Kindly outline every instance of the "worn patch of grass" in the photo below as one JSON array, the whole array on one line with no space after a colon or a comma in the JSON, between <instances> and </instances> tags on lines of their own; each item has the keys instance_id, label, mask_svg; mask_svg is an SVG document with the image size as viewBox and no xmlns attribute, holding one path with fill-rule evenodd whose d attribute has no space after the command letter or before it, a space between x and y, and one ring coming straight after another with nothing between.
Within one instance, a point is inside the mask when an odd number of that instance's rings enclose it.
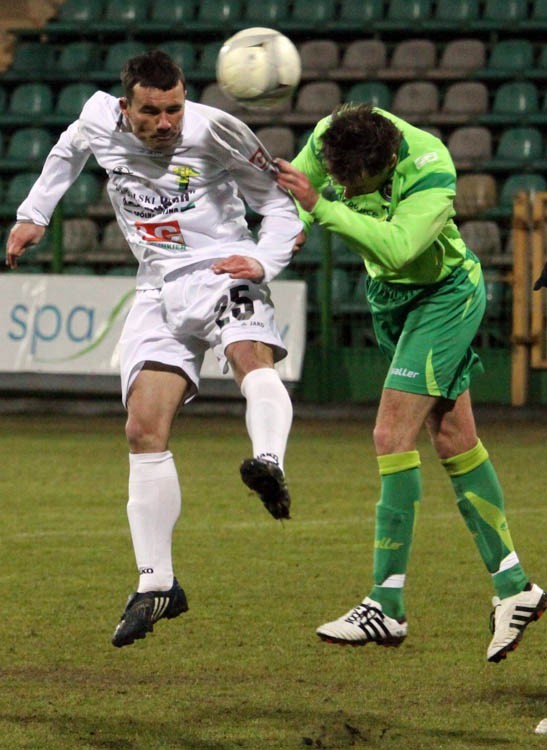
<instances>
[{"instance_id":1,"label":"worn patch of grass","mask_svg":"<svg viewBox=\"0 0 547 750\"><path fill-rule=\"evenodd\" d=\"M500 665L486 664L491 584L457 510L449 483L425 438L420 445L424 468L424 492L407 586L409 636L400 649L333 647L317 640L314 627L354 606L368 591L371 578L373 521L378 483L368 421L295 420L286 466L293 497L293 520L277 524L239 482L238 464L250 451L242 419L184 416L177 422L172 442L183 489L183 510L174 542L177 573L188 594L191 611L176 620L160 622L146 640L119 650L110 645L111 633L136 579L125 513L127 460L122 418L2 417L0 492L1 502L0 747L12 750L151 750L182 747L186 750L384 748L392 750L509 748L515 750L543 747L547 740L532 733L537 722L547 714L547 688L543 671L546 653L546 622L530 626L519 649ZM540 585L547 585L545 474L543 470L547 428L540 417L530 421L507 419L500 415L480 429L504 484L512 533L525 568Z\"/></svg>"}]
</instances>

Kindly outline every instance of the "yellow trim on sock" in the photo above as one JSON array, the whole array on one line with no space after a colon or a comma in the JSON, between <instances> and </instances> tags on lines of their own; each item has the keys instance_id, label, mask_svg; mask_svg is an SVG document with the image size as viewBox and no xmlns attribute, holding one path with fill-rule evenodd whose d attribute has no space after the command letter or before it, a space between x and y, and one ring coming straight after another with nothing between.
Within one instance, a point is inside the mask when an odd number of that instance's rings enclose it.
<instances>
[{"instance_id":1,"label":"yellow trim on sock","mask_svg":"<svg viewBox=\"0 0 547 750\"><path fill-rule=\"evenodd\" d=\"M487 450L479 439L476 445L471 449L463 453L440 461L450 476L458 476L468 473L476 468L486 461L489 457Z\"/></svg>"},{"instance_id":2,"label":"yellow trim on sock","mask_svg":"<svg viewBox=\"0 0 547 750\"><path fill-rule=\"evenodd\" d=\"M386 475L409 470L421 466L420 456L417 450L412 451L381 455L377 457L380 475Z\"/></svg>"}]
</instances>

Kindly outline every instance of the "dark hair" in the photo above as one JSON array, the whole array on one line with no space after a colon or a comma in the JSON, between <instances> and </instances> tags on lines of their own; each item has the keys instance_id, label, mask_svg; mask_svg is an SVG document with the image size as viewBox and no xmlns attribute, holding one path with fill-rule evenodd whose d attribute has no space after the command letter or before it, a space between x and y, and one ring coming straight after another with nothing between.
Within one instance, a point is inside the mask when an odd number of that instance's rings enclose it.
<instances>
[{"instance_id":1,"label":"dark hair","mask_svg":"<svg viewBox=\"0 0 547 750\"><path fill-rule=\"evenodd\" d=\"M184 85L184 74L180 67L171 59L169 55L159 49L155 49L136 56L128 60L124 65L121 71L120 77L127 99L131 100L135 85L139 84L144 87L155 88L166 91L176 87L180 80Z\"/></svg>"},{"instance_id":2,"label":"dark hair","mask_svg":"<svg viewBox=\"0 0 547 750\"><path fill-rule=\"evenodd\" d=\"M331 122L321 137L321 151L329 170L339 182L351 181L365 173L369 176L376 176L388 166L393 155L398 153L403 133L390 120L374 110L372 104L343 104L333 111Z\"/></svg>"}]
</instances>

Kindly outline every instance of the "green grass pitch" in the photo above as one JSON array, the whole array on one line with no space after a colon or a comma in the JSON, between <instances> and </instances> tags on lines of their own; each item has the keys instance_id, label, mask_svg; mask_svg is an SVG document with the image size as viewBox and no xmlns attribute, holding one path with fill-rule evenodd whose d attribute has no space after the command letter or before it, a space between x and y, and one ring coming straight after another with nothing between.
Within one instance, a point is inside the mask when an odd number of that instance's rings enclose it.
<instances>
[{"instance_id":1,"label":"green grass pitch","mask_svg":"<svg viewBox=\"0 0 547 750\"><path fill-rule=\"evenodd\" d=\"M424 435L420 445L424 470L424 492L407 583L408 638L399 649L338 647L320 642L314 628L354 606L370 588L374 508L379 486L369 418L351 420L295 419L285 466L293 498L293 519L283 525L273 520L239 480L238 463L250 453L243 418L191 415L178 418L172 441L183 492L183 512L175 533L174 550L177 575L187 591L191 611L175 620L159 622L146 640L119 650L110 645L111 634L137 578L126 518L127 453L122 417L1 416L1 498L0 747L9 750L238 750L281 750L367 748L386 750L473 750L499 748L514 750L547 747L547 738L534 735L534 727L547 713L547 618L529 627L519 648L498 666L485 661L492 586L456 507L448 480ZM501 415L479 421L479 434L489 450L504 485L512 534L524 568L542 587L547 585L547 475L545 471L547 424L540 415L530 419L507 419Z\"/></svg>"}]
</instances>

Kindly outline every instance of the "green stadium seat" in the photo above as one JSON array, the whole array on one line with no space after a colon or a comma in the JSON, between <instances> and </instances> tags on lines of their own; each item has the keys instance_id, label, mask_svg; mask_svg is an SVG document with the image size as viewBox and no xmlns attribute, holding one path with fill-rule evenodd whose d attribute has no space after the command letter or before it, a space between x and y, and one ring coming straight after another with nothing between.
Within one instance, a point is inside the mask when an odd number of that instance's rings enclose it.
<instances>
[{"instance_id":1,"label":"green stadium seat","mask_svg":"<svg viewBox=\"0 0 547 750\"><path fill-rule=\"evenodd\" d=\"M141 41L130 39L125 40L113 43L107 47L103 59L98 68L89 74L89 78L96 81L110 81L119 80L121 69L128 59L136 55L141 54L147 50L146 45Z\"/></svg>"},{"instance_id":2,"label":"green stadium seat","mask_svg":"<svg viewBox=\"0 0 547 750\"><path fill-rule=\"evenodd\" d=\"M344 97L345 102L365 103L370 102L375 106L384 109L389 110L391 106L391 90L388 85L379 81L368 81L364 82L356 82L349 88Z\"/></svg>"},{"instance_id":3,"label":"green stadium seat","mask_svg":"<svg viewBox=\"0 0 547 750\"><path fill-rule=\"evenodd\" d=\"M535 172L539 167L539 163L544 157L545 146L542 133L538 128L528 127L516 127L505 130L501 135L494 156L484 164L483 168L489 171L523 171L527 168Z\"/></svg>"},{"instance_id":4,"label":"green stadium seat","mask_svg":"<svg viewBox=\"0 0 547 750\"><path fill-rule=\"evenodd\" d=\"M222 35L225 39L236 27L236 25L242 16L243 4L242 0L200 0L197 6L197 12L194 19L189 20L186 27L189 31L203 33L212 33L218 35Z\"/></svg>"},{"instance_id":5,"label":"green stadium seat","mask_svg":"<svg viewBox=\"0 0 547 750\"><path fill-rule=\"evenodd\" d=\"M453 31L459 34L466 33L473 29L474 24L480 16L480 9L479 0L437 0L433 16L429 19L424 21L424 29L432 31Z\"/></svg>"},{"instance_id":6,"label":"green stadium seat","mask_svg":"<svg viewBox=\"0 0 547 750\"><path fill-rule=\"evenodd\" d=\"M528 124L529 117L539 112L539 96L537 87L532 81L524 80L516 80L506 82L500 85L495 92L491 111L480 116L480 124L506 124L510 125L521 124Z\"/></svg>"},{"instance_id":7,"label":"green stadium seat","mask_svg":"<svg viewBox=\"0 0 547 750\"><path fill-rule=\"evenodd\" d=\"M146 23L142 33L157 33L173 35L180 35L181 31L187 23L193 20L195 16L195 6L193 2L188 0L171 0L168 2L152 2L150 10L150 18Z\"/></svg>"},{"instance_id":8,"label":"green stadium seat","mask_svg":"<svg viewBox=\"0 0 547 750\"><path fill-rule=\"evenodd\" d=\"M53 112L43 120L49 125L57 125L61 126L66 125L78 118L85 103L97 90L93 84L84 82L80 83L73 82L65 85L60 91Z\"/></svg>"},{"instance_id":9,"label":"green stadium seat","mask_svg":"<svg viewBox=\"0 0 547 750\"><path fill-rule=\"evenodd\" d=\"M543 175L538 173L518 173L509 175L502 184L499 193L499 199L496 205L485 212L484 217L488 219L507 219L512 215L514 199L519 192L531 193L538 192L544 192L547 188L547 181Z\"/></svg>"},{"instance_id":10,"label":"green stadium seat","mask_svg":"<svg viewBox=\"0 0 547 750\"><path fill-rule=\"evenodd\" d=\"M70 217L85 216L88 208L99 201L101 193L101 184L98 177L88 172L82 172L63 197L61 203L64 217Z\"/></svg>"},{"instance_id":11,"label":"green stadium seat","mask_svg":"<svg viewBox=\"0 0 547 750\"><path fill-rule=\"evenodd\" d=\"M289 34L297 32L306 32L315 33L319 31L327 31L330 27L330 23L335 17L335 4L329 0L315 0L311 3L310 0L294 0L291 10L287 18L280 22L280 26L281 30Z\"/></svg>"},{"instance_id":12,"label":"green stadium seat","mask_svg":"<svg viewBox=\"0 0 547 750\"><path fill-rule=\"evenodd\" d=\"M216 73L216 62L218 54L222 45L221 41L211 41L203 44L197 51L198 57L197 62L192 75L193 79L197 81L214 81Z\"/></svg>"},{"instance_id":13,"label":"green stadium seat","mask_svg":"<svg viewBox=\"0 0 547 750\"><path fill-rule=\"evenodd\" d=\"M55 66L56 52L54 45L43 42L23 42L19 41L16 46L11 65L2 75L2 79L6 81L23 81L27 82L40 80Z\"/></svg>"},{"instance_id":14,"label":"green stadium seat","mask_svg":"<svg viewBox=\"0 0 547 750\"><path fill-rule=\"evenodd\" d=\"M7 211L8 215L14 215L16 209L26 197L39 176L39 172L19 172L11 177L6 186L3 204L3 211Z\"/></svg>"},{"instance_id":15,"label":"green stadium seat","mask_svg":"<svg viewBox=\"0 0 547 750\"><path fill-rule=\"evenodd\" d=\"M534 64L534 49L531 41L524 39L502 39L494 44L493 46L486 66L475 70L474 77L483 79L502 78L513 78L521 74L526 74L528 70L532 69Z\"/></svg>"},{"instance_id":16,"label":"green stadium seat","mask_svg":"<svg viewBox=\"0 0 547 750\"><path fill-rule=\"evenodd\" d=\"M173 40L159 45L160 49L167 53L181 68L186 78L191 77L196 66L196 52L195 45L189 41L185 41Z\"/></svg>"},{"instance_id":17,"label":"green stadium seat","mask_svg":"<svg viewBox=\"0 0 547 750\"><path fill-rule=\"evenodd\" d=\"M340 235L331 232L330 237L331 241L332 261L334 266L350 269L363 269L363 259L355 251L354 253Z\"/></svg>"},{"instance_id":18,"label":"green stadium seat","mask_svg":"<svg viewBox=\"0 0 547 750\"><path fill-rule=\"evenodd\" d=\"M8 98L5 87L1 85L0 86L0 112L4 112L6 108L7 104Z\"/></svg>"},{"instance_id":19,"label":"green stadium seat","mask_svg":"<svg viewBox=\"0 0 547 750\"><path fill-rule=\"evenodd\" d=\"M120 33L126 36L129 32L144 29L147 22L149 0L106 0L102 18L98 19L92 26L93 30L100 33Z\"/></svg>"},{"instance_id":20,"label":"green stadium seat","mask_svg":"<svg viewBox=\"0 0 547 750\"><path fill-rule=\"evenodd\" d=\"M47 30L53 33L59 33L61 32L78 35L90 25L102 18L105 4L105 0L66 0L60 6L56 16L47 25Z\"/></svg>"},{"instance_id":21,"label":"green stadium seat","mask_svg":"<svg viewBox=\"0 0 547 750\"><path fill-rule=\"evenodd\" d=\"M33 41L29 41L25 42L19 41L16 46L12 62L9 68L2 74L2 78L7 81L23 81L27 82L42 79L55 65L56 55L56 51L54 46L45 42Z\"/></svg>"},{"instance_id":22,"label":"green stadium seat","mask_svg":"<svg viewBox=\"0 0 547 750\"><path fill-rule=\"evenodd\" d=\"M83 40L78 40L69 43L64 46L57 61L52 75L59 80L64 81L76 80L80 81L100 65L101 55L100 46L96 43Z\"/></svg>"},{"instance_id":23,"label":"green stadium seat","mask_svg":"<svg viewBox=\"0 0 547 750\"><path fill-rule=\"evenodd\" d=\"M289 0L252 0L252 2L247 2L244 10L239 20L234 23L234 28L241 29L256 26L264 26L270 28L278 28L281 23L288 18Z\"/></svg>"},{"instance_id":24,"label":"green stadium seat","mask_svg":"<svg viewBox=\"0 0 547 750\"><path fill-rule=\"evenodd\" d=\"M378 21L384 17L384 0L341 0L341 2L339 14L328 22L328 32L339 32L345 34L354 34L361 31L368 31Z\"/></svg>"},{"instance_id":25,"label":"green stadium seat","mask_svg":"<svg viewBox=\"0 0 547 750\"><path fill-rule=\"evenodd\" d=\"M340 314L348 311L347 305L353 299L353 286L350 273L347 269L341 268L333 268L331 279L331 295L332 309L334 314Z\"/></svg>"},{"instance_id":26,"label":"green stadium seat","mask_svg":"<svg viewBox=\"0 0 547 750\"><path fill-rule=\"evenodd\" d=\"M540 126L547 127L547 91L545 91L541 108L537 112L533 113L528 116L527 121L529 125Z\"/></svg>"},{"instance_id":27,"label":"green stadium seat","mask_svg":"<svg viewBox=\"0 0 547 750\"><path fill-rule=\"evenodd\" d=\"M485 278L486 306L485 313L485 322L493 320L497 321L505 318L508 303L507 299L508 285L498 277L488 274Z\"/></svg>"},{"instance_id":28,"label":"green stadium seat","mask_svg":"<svg viewBox=\"0 0 547 750\"><path fill-rule=\"evenodd\" d=\"M191 83L185 82L186 90L186 99L196 102L199 101L200 96L200 92L197 86Z\"/></svg>"},{"instance_id":29,"label":"green stadium seat","mask_svg":"<svg viewBox=\"0 0 547 750\"><path fill-rule=\"evenodd\" d=\"M433 5L432 0L389 0L388 5L387 12L384 20L378 20L375 24L375 30L382 32L390 31L402 31L414 33L423 28L425 23L432 18Z\"/></svg>"},{"instance_id":30,"label":"green stadium seat","mask_svg":"<svg viewBox=\"0 0 547 750\"><path fill-rule=\"evenodd\" d=\"M525 32L538 31L544 33L547 28L547 0L533 0L531 11L528 18L526 18L520 21L520 29Z\"/></svg>"},{"instance_id":31,"label":"green stadium seat","mask_svg":"<svg viewBox=\"0 0 547 750\"><path fill-rule=\"evenodd\" d=\"M0 113L0 124L16 124L18 123L26 125L30 122L37 125L42 124L45 117L51 114L53 106L53 94L49 85L45 83L25 83L17 85L12 92L7 109Z\"/></svg>"},{"instance_id":32,"label":"green stadium seat","mask_svg":"<svg viewBox=\"0 0 547 750\"><path fill-rule=\"evenodd\" d=\"M54 136L47 128L26 127L14 131L7 145L4 158L0 159L0 171L31 171L43 163L54 143Z\"/></svg>"},{"instance_id":33,"label":"green stadium seat","mask_svg":"<svg viewBox=\"0 0 547 750\"><path fill-rule=\"evenodd\" d=\"M474 28L478 31L491 31L512 30L518 28L519 24L528 17L528 0L485 0L483 11L481 17L474 22Z\"/></svg>"},{"instance_id":34,"label":"green stadium seat","mask_svg":"<svg viewBox=\"0 0 547 750\"><path fill-rule=\"evenodd\" d=\"M542 81L547 79L547 45L543 44L540 48L538 56L534 66L525 72L528 79L538 79ZM547 19L545 22L545 27L547 30Z\"/></svg>"}]
</instances>

